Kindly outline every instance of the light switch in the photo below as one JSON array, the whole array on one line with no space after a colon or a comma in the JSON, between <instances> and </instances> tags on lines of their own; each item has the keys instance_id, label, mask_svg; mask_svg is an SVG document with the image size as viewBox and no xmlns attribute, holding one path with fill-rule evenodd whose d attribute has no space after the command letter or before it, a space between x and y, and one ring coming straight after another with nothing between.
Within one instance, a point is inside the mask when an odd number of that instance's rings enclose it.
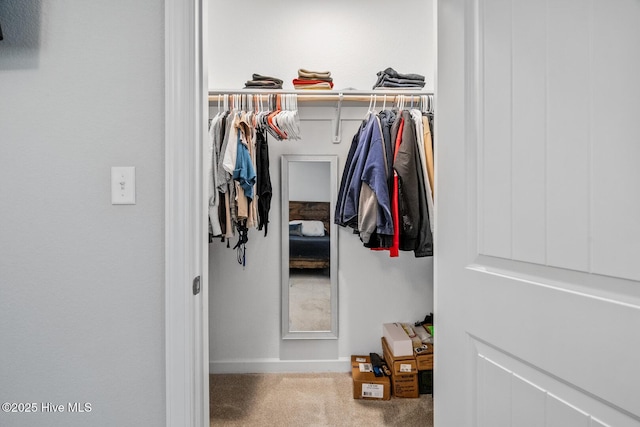
<instances>
[{"instance_id":1,"label":"light switch","mask_svg":"<svg viewBox=\"0 0 640 427\"><path fill-rule=\"evenodd\" d=\"M135 167L111 167L111 174L112 204L136 204L135 195Z\"/></svg>"}]
</instances>

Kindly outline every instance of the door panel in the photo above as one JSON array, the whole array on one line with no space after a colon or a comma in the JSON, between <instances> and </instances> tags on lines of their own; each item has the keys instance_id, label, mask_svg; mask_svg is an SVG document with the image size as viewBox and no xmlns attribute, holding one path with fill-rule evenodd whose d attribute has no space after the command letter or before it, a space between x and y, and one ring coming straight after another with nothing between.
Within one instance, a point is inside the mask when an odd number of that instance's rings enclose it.
<instances>
[{"instance_id":1,"label":"door panel","mask_svg":"<svg viewBox=\"0 0 640 427\"><path fill-rule=\"evenodd\" d=\"M511 14L510 0L497 0L487 5L486 16L486 43L482 46L484 65L492 72L483 74L484 81L481 114L483 118L483 145L481 155L482 168L480 173L482 206L481 211L480 243L481 253L506 258L511 258L511 152L510 143L511 127L503 125L511 122L511 84L502 84L509 81L511 72L509 53L511 49L511 39L503 36L510 31L510 23L508 18ZM500 120L486 120L494 117Z\"/></svg>"},{"instance_id":2,"label":"door panel","mask_svg":"<svg viewBox=\"0 0 640 427\"><path fill-rule=\"evenodd\" d=\"M640 262L636 262L640 250L640 192L632 189L628 184L640 182L640 169L636 160L640 158L640 146L635 128L640 110L640 86L637 82L640 71L640 50L632 47L631 42L637 44L640 39L640 2L633 0L619 0L612 2L593 2L593 12L594 26L592 63L593 69L593 120L591 124L592 140L592 181L593 185L592 218L592 270L597 273L640 281Z\"/></svg>"},{"instance_id":3,"label":"door panel","mask_svg":"<svg viewBox=\"0 0 640 427\"><path fill-rule=\"evenodd\" d=\"M506 426L510 425L511 415L511 410L510 405L504 404L511 401L511 373L498 365L479 355L478 356L478 382L479 410L479 425L484 427L499 426Z\"/></svg>"},{"instance_id":4,"label":"door panel","mask_svg":"<svg viewBox=\"0 0 640 427\"><path fill-rule=\"evenodd\" d=\"M547 219L548 223L547 238L548 263L555 266L584 271L589 269L588 237L589 221L589 115L590 81L588 44L589 40L587 3L582 0L565 0L559 1L547 0L546 39L548 92L546 106L547 114L546 137Z\"/></svg>"},{"instance_id":5,"label":"door panel","mask_svg":"<svg viewBox=\"0 0 640 427\"><path fill-rule=\"evenodd\" d=\"M477 425L490 427L511 426L523 427L576 426L608 425L613 426L636 426L638 422L618 409L607 405L582 390L577 390L547 372L542 371L511 355L505 353L479 340L475 340L476 360L477 369L478 419ZM609 419L609 424L603 423L600 419Z\"/></svg>"},{"instance_id":6,"label":"door panel","mask_svg":"<svg viewBox=\"0 0 640 427\"><path fill-rule=\"evenodd\" d=\"M512 167L512 249L511 258L527 262L542 264L546 263L546 203L540 201L545 201L546 185L544 170L546 153L544 134L546 119L546 81L545 77L546 63L546 47L539 37L530 37L544 28L545 10L536 2L525 0L519 0L513 2L511 67L512 109L511 159Z\"/></svg>"},{"instance_id":7,"label":"door panel","mask_svg":"<svg viewBox=\"0 0 640 427\"><path fill-rule=\"evenodd\" d=\"M640 153L634 122L640 112L640 55L636 46L640 43L640 1L616 0L606 3L580 0L540 1L512 0L451 0L438 3L439 30L436 135L437 173L435 287L436 314L435 419L437 426L640 426L640 364L636 363L640 347L636 329L640 320L640 194L635 188L640 179L640 168L633 166Z\"/></svg>"},{"instance_id":8,"label":"door panel","mask_svg":"<svg viewBox=\"0 0 640 427\"><path fill-rule=\"evenodd\" d=\"M590 417L576 408L548 393L547 397L546 414L548 427L555 427L576 426L589 427Z\"/></svg>"},{"instance_id":9,"label":"door panel","mask_svg":"<svg viewBox=\"0 0 640 427\"><path fill-rule=\"evenodd\" d=\"M511 381L512 395L511 415L512 425L526 427L543 427L545 424L545 412L546 392L523 378L514 375Z\"/></svg>"}]
</instances>

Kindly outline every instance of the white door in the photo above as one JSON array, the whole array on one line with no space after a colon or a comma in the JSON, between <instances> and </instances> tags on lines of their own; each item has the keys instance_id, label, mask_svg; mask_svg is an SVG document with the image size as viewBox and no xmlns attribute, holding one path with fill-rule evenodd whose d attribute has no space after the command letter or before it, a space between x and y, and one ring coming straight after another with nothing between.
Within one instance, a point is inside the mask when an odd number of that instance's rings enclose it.
<instances>
[{"instance_id":1,"label":"white door","mask_svg":"<svg viewBox=\"0 0 640 427\"><path fill-rule=\"evenodd\" d=\"M437 427L500 426L639 426L640 422L640 114L640 1L634 0L443 0L438 3L438 47L436 139L437 173L436 291L435 422Z\"/></svg>"}]
</instances>

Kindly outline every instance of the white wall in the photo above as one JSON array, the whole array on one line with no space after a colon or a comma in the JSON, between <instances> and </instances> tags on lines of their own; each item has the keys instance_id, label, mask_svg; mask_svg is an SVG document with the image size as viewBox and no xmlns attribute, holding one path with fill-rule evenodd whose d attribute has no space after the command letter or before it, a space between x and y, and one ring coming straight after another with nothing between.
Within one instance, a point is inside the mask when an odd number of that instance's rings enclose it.
<instances>
[{"instance_id":1,"label":"white wall","mask_svg":"<svg viewBox=\"0 0 640 427\"><path fill-rule=\"evenodd\" d=\"M268 236L257 230L250 230L247 248L247 265L244 269L237 263L235 251L216 240L210 247L210 368L214 372L349 370L346 360L351 354L381 351L380 337L383 322L416 321L433 310L432 293L432 258L415 259L411 252L402 252L400 257L391 259L387 252L370 251L347 229L339 229L339 340L280 340L280 299L280 156L284 154L337 154L341 176L351 139L365 114L366 106L345 105L342 111L343 122L342 143L333 145L331 121L335 105L316 106L300 106L302 141L281 142L270 139L271 176L274 188ZM403 73L419 73L426 76L428 90L433 87L434 61L433 42L435 38L431 1L407 1L390 3L376 0L365 2L326 2L305 6L293 1L278 2L278 7L266 8L261 5L218 1L210 3L211 54L209 66L211 88L240 89L253 72L276 76L285 80L285 89L292 89L291 79L296 78L298 67L332 71L337 89L347 87L369 90L375 81L377 72L389 66ZM249 51L239 55L238 46L251 46ZM243 31L235 31L237 23L242 15Z\"/></svg>"},{"instance_id":2,"label":"white wall","mask_svg":"<svg viewBox=\"0 0 640 427\"><path fill-rule=\"evenodd\" d=\"M221 89L242 88L254 73L278 77L284 81L283 89L293 89L292 81L300 68L322 71L331 71L336 90L350 88L369 91L376 82L376 73L390 66L400 73L419 73L426 77L425 90L433 90L435 62L435 31L433 15L433 0L405 0L395 1L373 0L330 0L319 2L302 2L294 0L282 0L275 3L248 0L241 2L210 0L210 28L209 87Z\"/></svg>"},{"instance_id":3,"label":"white wall","mask_svg":"<svg viewBox=\"0 0 640 427\"><path fill-rule=\"evenodd\" d=\"M299 162L289 162L289 200L296 201L320 201L329 202L331 198L330 179L330 164L322 162L309 162L305 163Z\"/></svg>"},{"instance_id":4,"label":"white wall","mask_svg":"<svg viewBox=\"0 0 640 427\"><path fill-rule=\"evenodd\" d=\"M90 414L8 414L0 412L1 426L47 425L66 426L163 425L165 420L163 260L164 212L163 97L163 1L157 0L128 1L0 0L0 18L5 40L0 42L0 227L0 402L92 403ZM112 206L110 202L110 166L136 166L137 204L133 206Z\"/></svg>"}]
</instances>

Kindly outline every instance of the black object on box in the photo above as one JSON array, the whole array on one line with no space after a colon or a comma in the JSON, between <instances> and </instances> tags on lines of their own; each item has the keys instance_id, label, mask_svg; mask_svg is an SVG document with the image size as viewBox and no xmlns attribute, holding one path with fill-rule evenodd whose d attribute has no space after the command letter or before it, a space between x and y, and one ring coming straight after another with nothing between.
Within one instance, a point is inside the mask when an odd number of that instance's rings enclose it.
<instances>
[{"instance_id":1,"label":"black object on box","mask_svg":"<svg viewBox=\"0 0 640 427\"><path fill-rule=\"evenodd\" d=\"M433 370L421 370L423 371L418 371L418 375L419 393L422 394L433 394Z\"/></svg>"}]
</instances>

